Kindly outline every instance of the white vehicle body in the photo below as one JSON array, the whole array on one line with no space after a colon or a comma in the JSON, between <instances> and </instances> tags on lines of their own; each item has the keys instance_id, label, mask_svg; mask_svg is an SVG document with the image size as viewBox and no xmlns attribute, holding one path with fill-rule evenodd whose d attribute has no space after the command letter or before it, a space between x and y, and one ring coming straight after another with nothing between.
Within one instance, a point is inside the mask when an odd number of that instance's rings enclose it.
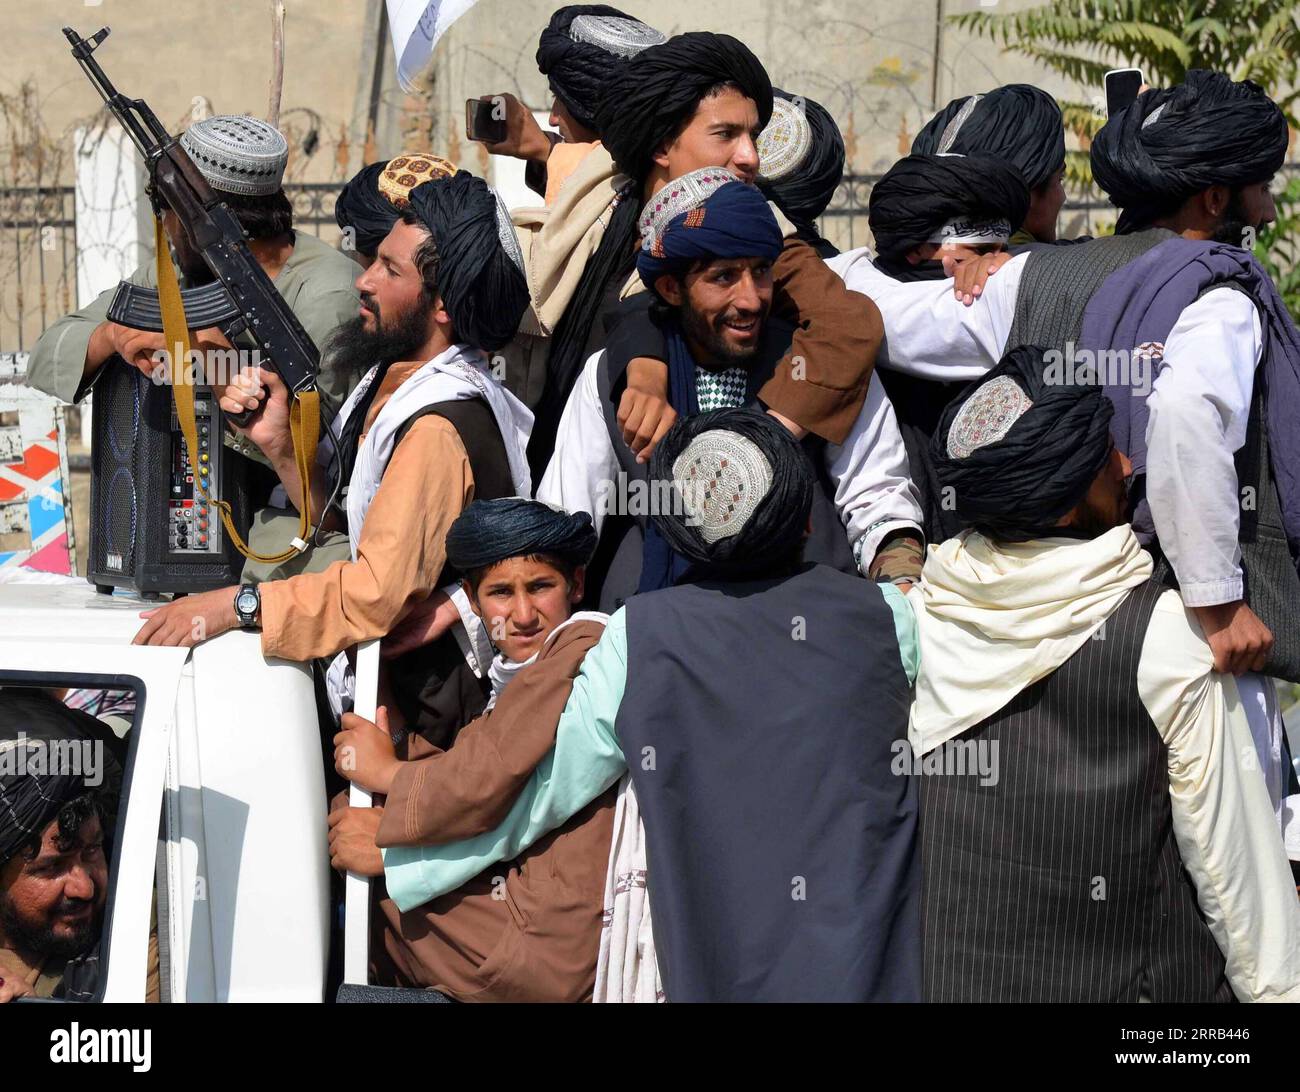
<instances>
[{"instance_id":1,"label":"white vehicle body","mask_svg":"<svg viewBox=\"0 0 1300 1092\"><path fill-rule=\"evenodd\" d=\"M324 1001L330 912L325 790L320 733L311 674L305 665L264 659L257 634L237 630L191 649L132 646L140 611L154 605L129 596L97 594L88 584L0 584L0 685L136 687L140 702L132 732L106 920L105 1001L143 1001L152 897L156 890L163 1001Z\"/></svg>"}]
</instances>

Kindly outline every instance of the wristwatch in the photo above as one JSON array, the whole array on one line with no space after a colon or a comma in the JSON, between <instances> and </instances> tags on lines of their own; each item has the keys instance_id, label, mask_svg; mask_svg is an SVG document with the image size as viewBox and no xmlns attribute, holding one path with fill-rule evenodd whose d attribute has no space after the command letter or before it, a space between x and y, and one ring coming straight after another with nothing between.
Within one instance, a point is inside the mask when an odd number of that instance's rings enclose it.
<instances>
[{"instance_id":1,"label":"wristwatch","mask_svg":"<svg viewBox=\"0 0 1300 1092\"><path fill-rule=\"evenodd\" d=\"M254 629L259 627L258 617L260 610L260 591L256 585L243 585L238 588L234 601L234 609L241 626L246 629Z\"/></svg>"}]
</instances>

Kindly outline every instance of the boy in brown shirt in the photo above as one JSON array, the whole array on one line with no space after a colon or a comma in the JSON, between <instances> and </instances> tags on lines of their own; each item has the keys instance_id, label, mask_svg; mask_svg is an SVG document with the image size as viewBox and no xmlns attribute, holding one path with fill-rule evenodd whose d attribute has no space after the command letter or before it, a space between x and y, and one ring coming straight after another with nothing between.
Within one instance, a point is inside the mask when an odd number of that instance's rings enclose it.
<instances>
[{"instance_id":1,"label":"boy in brown shirt","mask_svg":"<svg viewBox=\"0 0 1300 1092\"><path fill-rule=\"evenodd\" d=\"M330 816L330 859L335 868L376 877L384 875L383 847L440 845L492 831L506 815L536 766L553 747L558 722L585 654L603 634L604 615L570 612L582 596L585 565L597 545L589 515L570 515L536 501L508 498L473 502L447 532L447 555L464 574L467 593L500 651L492 666L493 694L487 712L463 729L449 750L421 746L421 755L404 762L396 756L382 707L377 725L350 713L335 740L337 772L386 799L382 807L352 808L340 798ZM408 876L397 878L377 907L371 980L377 984L435 988L461 1001L582 1001L592 999L614 799L610 790L515 860L489 869L456 891L428 900Z\"/></svg>"}]
</instances>

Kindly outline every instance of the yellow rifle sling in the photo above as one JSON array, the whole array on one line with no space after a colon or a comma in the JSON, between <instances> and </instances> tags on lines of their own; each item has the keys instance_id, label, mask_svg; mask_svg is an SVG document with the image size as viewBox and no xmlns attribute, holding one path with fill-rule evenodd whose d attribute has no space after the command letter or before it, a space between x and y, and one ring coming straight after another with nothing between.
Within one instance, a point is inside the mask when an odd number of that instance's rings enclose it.
<instances>
[{"instance_id":1,"label":"yellow rifle sling","mask_svg":"<svg viewBox=\"0 0 1300 1092\"><path fill-rule=\"evenodd\" d=\"M303 546L290 545L286 551L272 555L262 555L250 551L234 526L229 502L209 496L200 481L199 449L194 404L195 384L202 379L189 373L191 342L178 280L170 258L166 237L160 220L155 221L155 237L158 292L166 345L170 347L170 376L177 414L188 451L196 492L216 508L228 535L243 556L259 562L279 563L297 556L305 546L311 531L311 471L314 466L319 438L319 395L314 389L291 395L290 428L295 458L303 493L298 507L300 519L297 539Z\"/></svg>"}]
</instances>

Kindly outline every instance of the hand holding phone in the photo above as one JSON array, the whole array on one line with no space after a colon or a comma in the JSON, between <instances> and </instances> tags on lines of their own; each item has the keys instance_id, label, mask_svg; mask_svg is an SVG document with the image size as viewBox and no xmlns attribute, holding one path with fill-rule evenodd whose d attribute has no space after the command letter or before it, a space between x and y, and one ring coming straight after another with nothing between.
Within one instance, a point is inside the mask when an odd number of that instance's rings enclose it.
<instances>
[{"instance_id":1,"label":"hand holding phone","mask_svg":"<svg viewBox=\"0 0 1300 1092\"><path fill-rule=\"evenodd\" d=\"M466 129L468 138L485 143L490 154L505 155L531 162L544 162L548 159L552 143L529 109L514 96L507 92L466 100Z\"/></svg>"},{"instance_id":2,"label":"hand holding phone","mask_svg":"<svg viewBox=\"0 0 1300 1092\"><path fill-rule=\"evenodd\" d=\"M469 140L493 144L498 144L505 140L508 132L507 117L507 104L503 95L466 100L466 135Z\"/></svg>"},{"instance_id":3,"label":"hand holding phone","mask_svg":"<svg viewBox=\"0 0 1300 1092\"><path fill-rule=\"evenodd\" d=\"M1137 68L1109 70L1104 77L1104 83L1108 116L1113 116L1119 111L1125 109L1134 102L1145 85L1145 81L1142 70Z\"/></svg>"}]
</instances>

